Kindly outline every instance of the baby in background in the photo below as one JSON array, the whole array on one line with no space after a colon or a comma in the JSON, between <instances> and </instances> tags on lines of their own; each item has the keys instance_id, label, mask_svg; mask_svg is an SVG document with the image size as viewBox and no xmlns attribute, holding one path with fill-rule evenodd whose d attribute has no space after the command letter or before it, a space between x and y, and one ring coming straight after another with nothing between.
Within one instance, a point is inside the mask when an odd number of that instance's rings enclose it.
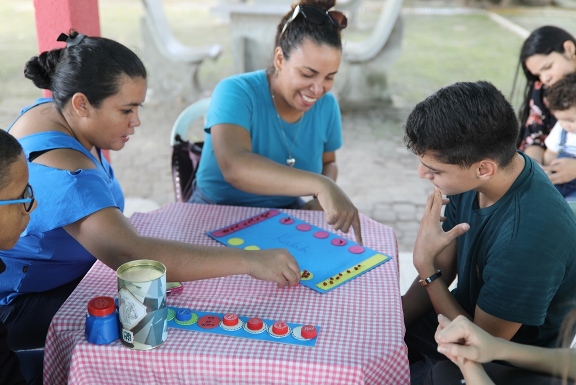
<instances>
[{"instance_id":1,"label":"baby in background","mask_svg":"<svg viewBox=\"0 0 576 385\"><path fill-rule=\"evenodd\" d=\"M576 175L570 175L570 173L559 173L556 166L563 162L576 162L576 73L566 76L548 89L546 96L549 108L557 119L557 122L546 139L545 142L547 148L543 156L543 167L558 190L565 197L567 201L576 201Z\"/></svg>"}]
</instances>

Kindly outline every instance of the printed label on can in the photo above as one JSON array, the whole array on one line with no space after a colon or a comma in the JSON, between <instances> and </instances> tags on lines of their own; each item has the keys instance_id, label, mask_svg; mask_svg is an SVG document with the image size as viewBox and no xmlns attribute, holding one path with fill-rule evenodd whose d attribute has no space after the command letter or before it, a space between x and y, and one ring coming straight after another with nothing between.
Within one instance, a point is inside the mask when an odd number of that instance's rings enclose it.
<instances>
[{"instance_id":1,"label":"printed label on can","mask_svg":"<svg viewBox=\"0 0 576 385\"><path fill-rule=\"evenodd\" d=\"M146 316L147 312L146 306L137 300L131 292L126 289L126 287L122 287L119 291L118 295L120 312L119 314L120 320L124 328L130 330L142 320Z\"/></svg>"}]
</instances>

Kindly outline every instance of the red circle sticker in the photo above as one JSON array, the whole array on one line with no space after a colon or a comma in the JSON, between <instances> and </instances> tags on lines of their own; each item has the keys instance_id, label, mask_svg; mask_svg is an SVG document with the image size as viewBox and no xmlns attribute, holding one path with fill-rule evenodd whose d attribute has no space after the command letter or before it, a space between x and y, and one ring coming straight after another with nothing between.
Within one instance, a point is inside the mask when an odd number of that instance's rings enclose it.
<instances>
[{"instance_id":1,"label":"red circle sticker","mask_svg":"<svg viewBox=\"0 0 576 385\"><path fill-rule=\"evenodd\" d=\"M291 224L295 222L294 219L290 218L291 217L288 217L280 219L280 223L284 224L286 225Z\"/></svg>"},{"instance_id":2,"label":"red circle sticker","mask_svg":"<svg viewBox=\"0 0 576 385\"><path fill-rule=\"evenodd\" d=\"M337 246L343 246L347 244L347 241L341 238L336 238L331 241L331 243L332 245Z\"/></svg>"},{"instance_id":3,"label":"red circle sticker","mask_svg":"<svg viewBox=\"0 0 576 385\"><path fill-rule=\"evenodd\" d=\"M355 246L351 246L349 249L350 252L354 254L360 254L364 252L365 251L364 247L357 245Z\"/></svg>"},{"instance_id":4,"label":"red circle sticker","mask_svg":"<svg viewBox=\"0 0 576 385\"><path fill-rule=\"evenodd\" d=\"M200 318L197 323L199 327L206 329L212 329L218 327L220 323L220 319L218 316L214 315L205 315Z\"/></svg>"},{"instance_id":5,"label":"red circle sticker","mask_svg":"<svg viewBox=\"0 0 576 385\"><path fill-rule=\"evenodd\" d=\"M311 230L311 225L307 224L300 224L296 226L296 229L303 232Z\"/></svg>"}]
</instances>

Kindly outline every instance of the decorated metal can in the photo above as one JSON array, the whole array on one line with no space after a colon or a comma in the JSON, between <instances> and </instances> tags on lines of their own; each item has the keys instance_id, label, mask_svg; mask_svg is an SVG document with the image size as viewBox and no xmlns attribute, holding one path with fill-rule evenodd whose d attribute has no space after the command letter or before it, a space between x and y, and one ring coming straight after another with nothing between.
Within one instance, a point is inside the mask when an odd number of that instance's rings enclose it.
<instances>
[{"instance_id":1,"label":"decorated metal can","mask_svg":"<svg viewBox=\"0 0 576 385\"><path fill-rule=\"evenodd\" d=\"M117 269L118 287L119 317L122 328L120 338L123 345L136 350L146 350L155 348L165 342L168 336L167 327L166 284L166 268L162 263L152 260L137 260L123 264Z\"/></svg>"}]
</instances>

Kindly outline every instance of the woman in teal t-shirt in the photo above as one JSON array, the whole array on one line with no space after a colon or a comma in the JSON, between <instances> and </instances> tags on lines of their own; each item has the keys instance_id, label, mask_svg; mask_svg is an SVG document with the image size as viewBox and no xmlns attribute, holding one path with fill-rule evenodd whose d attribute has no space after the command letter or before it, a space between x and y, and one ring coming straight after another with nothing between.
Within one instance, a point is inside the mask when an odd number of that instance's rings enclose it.
<instances>
[{"instance_id":1,"label":"woman in teal t-shirt","mask_svg":"<svg viewBox=\"0 0 576 385\"><path fill-rule=\"evenodd\" d=\"M206 130L207 134L193 194L189 202L249 206L325 210L327 223L347 233L352 226L358 243L362 240L357 208L335 182L338 172L335 151L342 146L341 119L338 104L330 92L341 62L342 50L341 31L348 24L345 15L338 11L329 11L335 4L334 0L303 0L282 18L277 29L272 69L233 76L222 81L214 91L207 117ZM304 204L302 196L315 197Z\"/></svg>"}]
</instances>

